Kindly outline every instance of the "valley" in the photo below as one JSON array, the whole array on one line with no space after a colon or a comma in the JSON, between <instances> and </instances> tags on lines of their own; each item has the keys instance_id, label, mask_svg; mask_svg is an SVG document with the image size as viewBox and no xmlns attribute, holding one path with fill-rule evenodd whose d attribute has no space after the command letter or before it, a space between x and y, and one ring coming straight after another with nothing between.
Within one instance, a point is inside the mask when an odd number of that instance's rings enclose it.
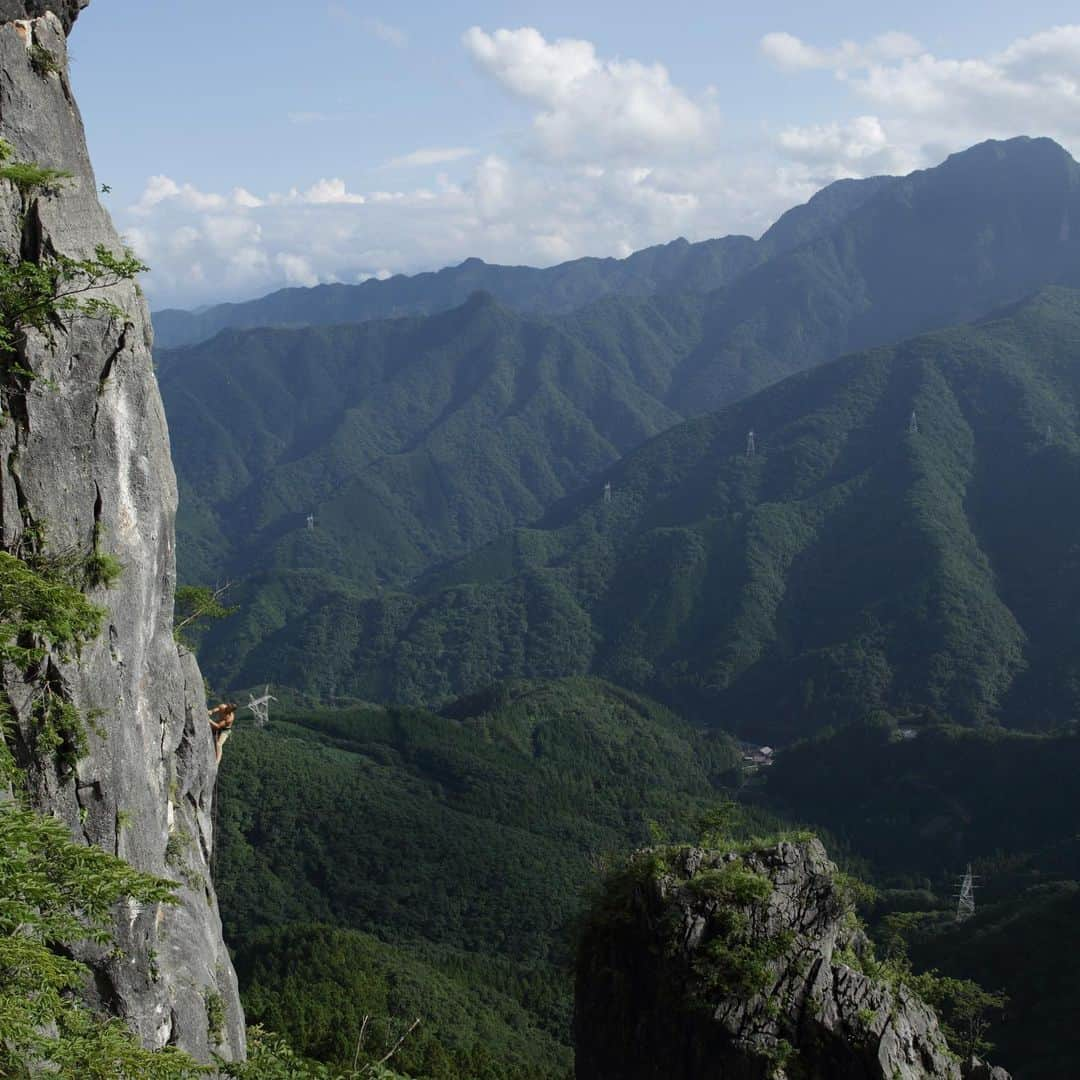
<instances>
[{"instance_id":1,"label":"valley","mask_svg":"<svg viewBox=\"0 0 1080 1080\"><path fill-rule=\"evenodd\" d=\"M1077 165L1046 139L982 145L912 177L840 184L786 215L760 241L673 245L624 260L523 273L471 262L433 276L293 292L164 324L192 343L157 351L182 493L180 571L192 584L228 581L237 612L198 631L199 660L222 695L272 683L283 704L266 732L244 727L222 779L217 877L249 1014L315 1058L344 1066L366 1015L392 1015L378 1045L388 1048L413 1011L430 1020L395 1060L410 1076L569 1076L574 942L599 868L641 844L693 841L720 806L733 836L752 844L797 825L817 831L842 866L875 886L859 910L875 937L895 943L898 924L916 965L1004 992L1011 1002L989 1015L987 1034L1018 1077L1057 1077L1072 1052L1064 1035L1039 1056L1059 1013L1031 1007L1048 991L1069 1002L1079 990L1041 965L1019 968L1009 934L1040 945L1059 930L1078 880L1069 769L1075 749L1076 524L1069 499L1080 463L1080 297L1074 252L1057 225L1072 212ZM969 863L979 878L977 918L958 924L952 891ZM745 773L734 736L778 747L772 768ZM331 1005L344 984L355 1007L343 1018Z\"/></svg>"}]
</instances>

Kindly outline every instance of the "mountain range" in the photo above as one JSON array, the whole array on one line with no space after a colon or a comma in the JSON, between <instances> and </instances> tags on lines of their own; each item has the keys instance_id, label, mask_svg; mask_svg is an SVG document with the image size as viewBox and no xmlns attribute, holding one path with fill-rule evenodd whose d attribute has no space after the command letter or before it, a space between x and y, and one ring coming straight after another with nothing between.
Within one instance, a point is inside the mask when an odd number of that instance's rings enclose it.
<instances>
[{"instance_id":1,"label":"mountain range","mask_svg":"<svg viewBox=\"0 0 1080 1080\"><path fill-rule=\"evenodd\" d=\"M359 284L330 284L309 288L287 288L249 302L213 305L195 312L164 308L154 313L155 333L159 347L173 347L203 341L226 329L328 325L408 315L427 315L459 306L475 291L488 291L508 308L529 313L566 313L608 295L643 297L665 292L703 292L718 288L775 255L791 249L821 233L883 187L895 182L889 176L840 181L827 186L806 204L787 211L757 243L748 236L735 235L691 244L683 238L636 252L625 258L582 258L547 268L490 265L475 257L436 272L368 280Z\"/></svg>"},{"instance_id":2,"label":"mountain range","mask_svg":"<svg viewBox=\"0 0 1080 1080\"><path fill-rule=\"evenodd\" d=\"M1008 583L1017 523L995 519L992 491L1039 451L1064 483L1071 466L1069 335L1075 332L1073 294L1058 286L995 320L820 366L851 346L869 347L951 321L977 320L1052 283L1080 283L1080 252L1070 224L1080 213L1080 168L1049 139L983 144L912 176L830 188L777 223L779 252L713 292L605 298L560 317L514 313L481 293L448 313L340 326L228 331L197 345L158 353L182 494L182 571L189 580L234 579L243 613L205 639L205 665L221 685L249 685L273 677L309 693L431 703L474 689L486 678L596 672L654 694L706 721L779 734L845 717L862 702L941 709L969 722L1008 716L1030 727L1054 721L1026 716L1052 696L1040 680L1048 663L1056 685L1069 683L1067 659L1051 659L1060 622ZM1028 419L1004 441L991 436L999 397ZM892 600L881 597L867 558L898 562ZM983 644L956 629L978 619ZM757 457L745 461L749 430L757 431ZM834 593L821 592L825 572L838 578ZM1060 515L1046 523L1063 546ZM913 410L921 438L907 437ZM836 565L815 565L820 550Z\"/></svg>"},{"instance_id":3,"label":"mountain range","mask_svg":"<svg viewBox=\"0 0 1080 1080\"><path fill-rule=\"evenodd\" d=\"M302 587L303 570L283 572L272 587L302 598L293 622L263 637L226 678L242 686L271 670L279 681L317 695L333 691L375 700L432 701L475 690L488 678L594 673L657 696L698 721L779 740L883 706L902 711L931 708L968 724L999 720L1038 730L1068 720L1076 708L1075 614L1080 582L1076 513L1066 497L1080 474L1080 293L1051 287L999 317L844 358L787 380L725 410L678 425L634 451L604 475L613 495L605 502L595 485L560 502L534 527L516 529L467 557L432 571L410 590L365 597L340 589L316 598ZM261 611L253 603L228 631L232 641L252 640ZM755 454L746 454L749 430L756 432Z\"/></svg>"}]
</instances>

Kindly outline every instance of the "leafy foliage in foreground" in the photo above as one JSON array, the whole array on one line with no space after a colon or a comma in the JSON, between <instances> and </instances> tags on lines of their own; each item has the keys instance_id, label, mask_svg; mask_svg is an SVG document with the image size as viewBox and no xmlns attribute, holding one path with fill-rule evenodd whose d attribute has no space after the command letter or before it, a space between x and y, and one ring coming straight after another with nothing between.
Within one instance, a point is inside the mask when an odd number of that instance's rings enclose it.
<instances>
[{"instance_id":1,"label":"leafy foliage in foreground","mask_svg":"<svg viewBox=\"0 0 1080 1080\"><path fill-rule=\"evenodd\" d=\"M221 776L217 884L228 939L235 944L247 1003L305 1054L311 1042L334 1036L306 1018L324 1014L334 980L344 980L357 991L358 1007L381 1011L380 975L349 975L345 957L370 954L376 971L386 971L390 952L366 938L302 926L274 935L263 927L317 922L377 936L410 959L409 971L438 971L439 998L426 1003L410 990L409 1008L425 1015L424 1026L451 1056L442 1076L471 1076L464 1064L455 1075L453 1049L468 1050L467 1026L452 1010L451 982L465 987L465 998L484 1007L469 1023L491 1034L484 1040L495 1071L544 1061L557 1077L565 1066L571 986L571 931L599 859L642 843L652 820L675 836L686 835L716 799L715 784L734 777L738 755L726 737L694 731L655 704L593 680L565 680L549 684L518 684L489 691L439 717L419 710L368 708L297 715L274 721L266 731L243 729L231 740ZM281 956L308 949L322 984L285 994ZM354 1031L364 1012L354 1010L342 1019L342 1031ZM512 1031L528 1033L528 1055ZM311 944L329 942L324 962ZM400 1015L387 995L387 1013Z\"/></svg>"},{"instance_id":2,"label":"leafy foliage in foreground","mask_svg":"<svg viewBox=\"0 0 1080 1080\"><path fill-rule=\"evenodd\" d=\"M33 565L9 553L0 551L0 660L24 672L35 688L33 708L38 721L35 750L46 755L61 751L62 762L71 765L84 749L86 733L83 719L67 699L67 694L48 677L46 664L51 654L68 660L99 633L104 610L90 602L71 579L71 566L62 561L33 558ZM15 765L6 737L0 740L0 779L10 779Z\"/></svg>"},{"instance_id":3,"label":"leafy foliage in foreground","mask_svg":"<svg viewBox=\"0 0 1080 1080\"><path fill-rule=\"evenodd\" d=\"M64 318L125 319L124 312L114 303L94 292L125 281L131 281L148 268L129 250L117 255L104 245L98 245L92 258L77 259L55 251L44 252L35 258L25 258L22 253L6 252L0 254L0 356L5 362L4 376L16 375L33 378L33 374L14 361L29 329L35 330L51 344L55 341L56 322ZM0 180L10 184L19 192L23 219L33 197L54 195L71 173L14 159L14 147L0 138Z\"/></svg>"},{"instance_id":4,"label":"leafy foliage in foreground","mask_svg":"<svg viewBox=\"0 0 1080 1080\"><path fill-rule=\"evenodd\" d=\"M64 950L85 940L108 943L113 905L125 896L145 905L172 902L172 884L140 873L101 849L74 844L61 822L41 817L10 802L0 802L0 1075L22 1079L33 1062L47 1066L49 1075L71 1080L127 1076L158 1080L186 1080L203 1072L189 1057L173 1049L152 1053L142 1049L121 1021L95 1018L71 993L82 990L89 971Z\"/></svg>"},{"instance_id":5,"label":"leafy foliage in foreground","mask_svg":"<svg viewBox=\"0 0 1080 1080\"><path fill-rule=\"evenodd\" d=\"M248 1060L242 1063L222 1063L221 1075L232 1080L409 1080L385 1065L370 1063L361 1068L351 1068L343 1072L297 1054L288 1041L258 1024L249 1027L247 1034Z\"/></svg>"}]
</instances>

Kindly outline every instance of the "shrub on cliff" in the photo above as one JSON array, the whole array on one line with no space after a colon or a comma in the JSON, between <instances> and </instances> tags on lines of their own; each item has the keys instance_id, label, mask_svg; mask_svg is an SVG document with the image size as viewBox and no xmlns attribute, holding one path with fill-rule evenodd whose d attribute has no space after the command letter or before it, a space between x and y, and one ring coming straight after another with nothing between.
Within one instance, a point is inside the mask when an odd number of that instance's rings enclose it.
<instances>
[{"instance_id":1,"label":"shrub on cliff","mask_svg":"<svg viewBox=\"0 0 1080 1080\"><path fill-rule=\"evenodd\" d=\"M0 803L0 1077L23 1078L38 1070L63 1080L114 1077L138 1077L142 1080L186 1080L205 1071L189 1057L172 1047L155 1053L142 1049L121 1020L98 1018L77 996L88 978L88 969L70 956L72 947L84 941L109 944L112 907L123 898L134 904L172 903L172 884L136 871L121 860L97 848L75 844L61 822L38 815L11 802Z\"/></svg>"}]
</instances>

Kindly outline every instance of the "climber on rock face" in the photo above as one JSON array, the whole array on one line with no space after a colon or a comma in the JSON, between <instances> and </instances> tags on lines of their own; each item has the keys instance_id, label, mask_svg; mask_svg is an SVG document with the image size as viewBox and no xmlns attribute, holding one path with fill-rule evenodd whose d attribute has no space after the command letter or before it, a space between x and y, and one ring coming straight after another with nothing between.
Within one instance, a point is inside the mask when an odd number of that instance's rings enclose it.
<instances>
[{"instance_id":1,"label":"climber on rock face","mask_svg":"<svg viewBox=\"0 0 1080 1080\"><path fill-rule=\"evenodd\" d=\"M221 703L208 712L210 726L213 732L216 761L220 764L223 746L229 735L235 721L235 714L238 706L234 703Z\"/></svg>"}]
</instances>

